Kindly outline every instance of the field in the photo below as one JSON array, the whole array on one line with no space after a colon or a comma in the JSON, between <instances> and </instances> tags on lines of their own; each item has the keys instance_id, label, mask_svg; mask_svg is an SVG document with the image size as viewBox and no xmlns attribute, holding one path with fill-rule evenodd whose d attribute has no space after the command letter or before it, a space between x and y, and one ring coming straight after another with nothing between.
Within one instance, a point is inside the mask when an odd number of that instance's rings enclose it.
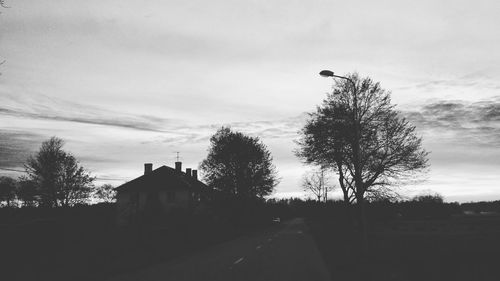
<instances>
[{"instance_id":1,"label":"field","mask_svg":"<svg viewBox=\"0 0 500 281\"><path fill-rule=\"evenodd\" d=\"M267 202L253 207L244 212L234 205L213 207L213 212L197 215L181 213L162 218L160 223L144 220L138 224L120 227L115 224L116 215L113 204L105 204L48 209L40 208L0 208L1 272L5 280L103 280L111 276L139 269L177 257L191 254L221 242L233 239L268 226L274 217L280 217L282 221L295 217L305 217L334 281L352 280L418 281L449 280L500 280L500 229L499 202L470 204L401 202L395 203L372 203L367 206L369 226L369 246L365 254L359 243L359 232L343 202L330 202L326 204L310 201L284 200Z\"/></svg>"},{"instance_id":2,"label":"field","mask_svg":"<svg viewBox=\"0 0 500 281\"><path fill-rule=\"evenodd\" d=\"M369 236L369 245L367 254L363 256L361 247L356 243L358 235L349 223L327 216L310 218L308 222L334 280L402 280L412 281L416 280L435 281L452 280L500 280L500 267L498 263L500 259L500 216L480 216L455 215L446 219L422 219L418 220L400 219L395 219L383 221L371 221Z\"/></svg>"},{"instance_id":3,"label":"field","mask_svg":"<svg viewBox=\"0 0 500 281\"><path fill-rule=\"evenodd\" d=\"M49 209L35 208L0 208L0 240L2 244L1 276L7 280L52 280L102 280L114 275L136 270L183 255L187 255L223 241L229 240L260 226L253 225L248 228L236 227L226 222L209 217L180 214L165 219L162 224L147 223L121 227L115 224L114 204Z\"/></svg>"}]
</instances>

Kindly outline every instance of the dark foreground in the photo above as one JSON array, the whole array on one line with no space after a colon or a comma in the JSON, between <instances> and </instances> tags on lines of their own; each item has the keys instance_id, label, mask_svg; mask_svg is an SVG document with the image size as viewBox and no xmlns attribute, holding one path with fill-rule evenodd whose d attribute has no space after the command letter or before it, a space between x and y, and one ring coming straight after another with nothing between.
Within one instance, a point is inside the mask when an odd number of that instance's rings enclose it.
<instances>
[{"instance_id":1,"label":"dark foreground","mask_svg":"<svg viewBox=\"0 0 500 281\"><path fill-rule=\"evenodd\" d=\"M115 277L111 281L144 280L174 280L178 281L199 280L250 280L254 281L265 280L285 281L322 280L331 280L325 267L321 256L315 244L303 219L296 218L266 230L257 232L223 244L217 245L199 253L165 263L156 265L147 269Z\"/></svg>"},{"instance_id":2,"label":"dark foreground","mask_svg":"<svg viewBox=\"0 0 500 281\"><path fill-rule=\"evenodd\" d=\"M360 236L350 218L350 213L342 202L329 202L325 204L309 201L292 200L270 201L263 204L242 208L240 204L214 206L212 210L198 214L175 213L160 218L148 217L126 227L116 226L114 204L108 204L47 209L39 208L0 208L0 269L2 280L73 280L199 280L327 280L329 274L333 280L458 280L500 280L500 216L500 201L461 204L432 202L382 202L369 204L367 210L370 231L368 252L364 256L356 238ZM306 220L296 219L270 226L273 217L289 218L305 216Z\"/></svg>"},{"instance_id":3,"label":"dark foreground","mask_svg":"<svg viewBox=\"0 0 500 281\"><path fill-rule=\"evenodd\" d=\"M448 219L420 220L411 220L399 219L387 221L375 221L371 223L368 253L364 258L361 254L361 249L355 240L356 234L351 225L341 220L324 217L309 218L308 222L324 258L333 280L361 280L366 281L375 280L422 281L442 281L447 280L462 281L500 280L500 216L456 216Z\"/></svg>"},{"instance_id":4,"label":"dark foreground","mask_svg":"<svg viewBox=\"0 0 500 281\"><path fill-rule=\"evenodd\" d=\"M113 204L102 204L98 205L47 209L39 208L0 208L0 264L1 280L37 281L42 280L59 281L102 280L122 273L134 271L184 255L188 255L219 243L233 239L251 231L267 227L263 225L254 225L247 228L237 227L209 216L198 216L178 214L169 218L163 218L164 224L145 222L124 227L116 226L115 221L116 216Z\"/></svg>"}]
</instances>

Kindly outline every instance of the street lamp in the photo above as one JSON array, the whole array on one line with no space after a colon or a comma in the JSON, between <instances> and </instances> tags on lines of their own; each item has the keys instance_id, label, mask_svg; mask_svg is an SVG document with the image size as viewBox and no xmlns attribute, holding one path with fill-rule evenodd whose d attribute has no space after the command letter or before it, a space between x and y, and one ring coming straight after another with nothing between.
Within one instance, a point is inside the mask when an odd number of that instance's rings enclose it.
<instances>
[{"instance_id":1,"label":"street lamp","mask_svg":"<svg viewBox=\"0 0 500 281\"><path fill-rule=\"evenodd\" d=\"M351 78L337 75L335 75L333 71L329 70L322 70L319 74L323 77L328 77L344 79L348 81L352 84L353 90L353 112L352 116L354 128L353 152L355 161L354 165L355 175L354 177L356 188L361 188L361 181L360 158L360 127L358 117L357 93L357 89L356 84Z\"/></svg>"},{"instance_id":2,"label":"street lamp","mask_svg":"<svg viewBox=\"0 0 500 281\"><path fill-rule=\"evenodd\" d=\"M332 77L334 76L334 72L333 72L329 70L323 70L319 72L320 76L325 77Z\"/></svg>"},{"instance_id":3,"label":"street lamp","mask_svg":"<svg viewBox=\"0 0 500 281\"><path fill-rule=\"evenodd\" d=\"M355 82L351 79L347 77L336 75L335 75L333 71L327 70L323 70L319 72L319 74L320 76L325 77L339 78L347 80L352 84L354 91L354 98L356 101L357 97L357 93L356 86Z\"/></svg>"},{"instance_id":4,"label":"street lamp","mask_svg":"<svg viewBox=\"0 0 500 281\"><path fill-rule=\"evenodd\" d=\"M357 89L356 84L351 78L337 75L335 75L333 71L329 70L323 70L319 72L320 76L325 77L339 78L344 79L348 81L352 84L353 90L353 108L354 120L356 123L357 115Z\"/></svg>"},{"instance_id":5,"label":"street lamp","mask_svg":"<svg viewBox=\"0 0 500 281\"><path fill-rule=\"evenodd\" d=\"M348 81L352 84L353 90L353 109L354 117L357 118L357 89L356 84L351 78L337 75L335 75L333 71L329 70L323 70L319 72L319 76L326 77L339 78L344 79Z\"/></svg>"}]
</instances>

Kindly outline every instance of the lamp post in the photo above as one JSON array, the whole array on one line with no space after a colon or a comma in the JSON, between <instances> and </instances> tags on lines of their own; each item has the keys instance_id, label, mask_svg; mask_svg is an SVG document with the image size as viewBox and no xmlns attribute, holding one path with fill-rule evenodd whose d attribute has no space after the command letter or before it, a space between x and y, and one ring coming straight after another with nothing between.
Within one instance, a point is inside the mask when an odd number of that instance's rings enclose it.
<instances>
[{"instance_id":1,"label":"lamp post","mask_svg":"<svg viewBox=\"0 0 500 281\"><path fill-rule=\"evenodd\" d=\"M355 82L351 78L343 76L335 75L333 71L329 70L322 70L319 74L323 77L328 77L344 79L348 81L352 84L353 90L353 114L354 134L355 135L354 140L354 148L353 146L354 157L356 160L355 166L356 174L355 178L356 184L360 183L361 178L361 174L359 170L360 159L359 156L359 128L357 96L357 87ZM360 186L356 186L357 188Z\"/></svg>"},{"instance_id":2,"label":"lamp post","mask_svg":"<svg viewBox=\"0 0 500 281\"><path fill-rule=\"evenodd\" d=\"M359 149L359 132L358 111L357 92L357 88L356 84L351 78L337 75L335 75L333 71L327 70L322 70L319 74L323 77L328 77L344 79L348 81L352 84L353 90L353 120L355 128L355 147L354 149L355 151ZM355 159L359 160L358 156L356 155L355 154L356 158ZM357 152L354 153L358 154Z\"/></svg>"},{"instance_id":3,"label":"lamp post","mask_svg":"<svg viewBox=\"0 0 500 281\"><path fill-rule=\"evenodd\" d=\"M333 71L327 70L322 70L319 74L323 77L328 77L344 79L348 81L352 84L353 90L353 121L355 133L354 145L353 150L355 158L357 163L355 163L356 173L359 167L357 164L359 164L359 125L358 114L357 87L355 82L351 78L343 76L335 75ZM361 178L356 177L356 182Z\"/></svg>"},{"instance_id":4,"label":"lamp post","mask_svg":"<svg viewBox=\"0 0 500 281\"><path fill-rule=\"evenodd\" d=\"M355 82L351 78L337 75L335 75L333 71L329 70L322 70L319 74L323 77L328 77L344 79L348 81L352 84L353 90L353 114L352 119L354 127L354 138L352 142L352 147L354 163L354 183L356 188L355 192L356 200L359 205L361 214L362 226L363 230L362 231L364 245L364 249L366 249L367 241L366 224L364 212L364 192L363 188L361 167L360 148L360 120L358 120L358 114L357 87Z\"/></svg>"},{"instance_id":5,"label":"lamp post","mask_svg":"<svg viewBox=\"0 0 500 281\"><path fill-rule=\"evenodd\" d=\"M357 89L356 84L353 80L348 77L341 76L337 75L335 75L333 71L327 70L321 70L319 74L320 76L325 77L339 78L344 79L348 81L352 84L354 93L353 94L353 98L354 106L353 108L355 112L356 115L357 111Z\"/></svg>"}]
</instances>

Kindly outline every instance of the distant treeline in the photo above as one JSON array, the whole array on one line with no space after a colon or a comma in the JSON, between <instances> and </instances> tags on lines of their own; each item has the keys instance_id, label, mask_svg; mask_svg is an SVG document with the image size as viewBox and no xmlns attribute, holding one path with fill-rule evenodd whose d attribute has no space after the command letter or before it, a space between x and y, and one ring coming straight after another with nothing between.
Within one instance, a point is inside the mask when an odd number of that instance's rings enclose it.
<instances>
[{"instance_id":1,"label":"distant treeline","mask_svg":"<svg viewBox=\"0 0 500 281\"><path fill-rule=\"evenodd\" d=\"M462 210L466 211L480 214L482 212L493 212L500 213L500 200L495 200L497 201L487 201L473 202L463 203L460 205Z\"/></svg>"},{"instance_id":2,"label":"distant treeline","mask_svg":"<svg viewBox=\"0 0 500 281\"><path fill-rule=\"evenodd\" d=\"M500 201L485 202L457 203L458 202L447 203L438 198L423 198L419 196L411 200L399 201L391 201L387 200L368 202L366 208L368 220L408 219L444 219L456 215L463 215L500 213ZM329 201L326 203L321 203L314 200L288 199L282 199L280 200L268 200L267 208L272 209L281 217L308 216L320 215L326 211L327 215L339 218L350 218L349 208L355 211L353 206L346 207L344 201Z\"/></svg>"}]
</instances>

